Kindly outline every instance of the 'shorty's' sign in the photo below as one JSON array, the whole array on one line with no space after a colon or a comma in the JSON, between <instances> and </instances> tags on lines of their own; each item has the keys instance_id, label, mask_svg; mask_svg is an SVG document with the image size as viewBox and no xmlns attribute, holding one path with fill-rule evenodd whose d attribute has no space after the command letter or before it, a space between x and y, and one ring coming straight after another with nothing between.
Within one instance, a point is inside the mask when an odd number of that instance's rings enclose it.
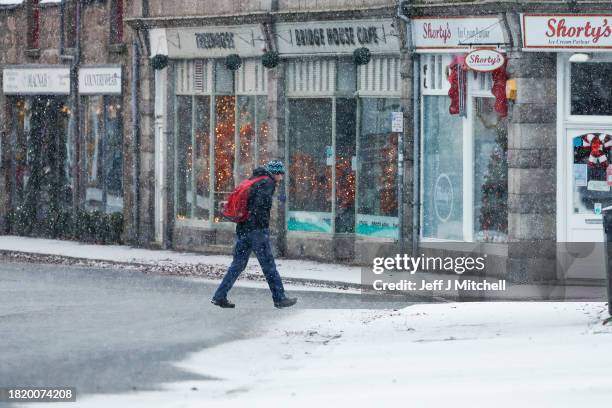
<instances>
[{"instance_id":1,"label":"'shorty's' sign","mask_svg":"<svg viewBox=\"0 0 612 408\"><path fill-rule=\"evenodd\" d=\"M523 46L525 50L532 50L543 49L552 50L583 49L612 50L612 15L557 15L521 14L523 38Z\"/></svg>"},{"instance_id":2,"label":"'shorty's' sign","mask_svg":"<svg viewBox=\"0 0 612 408\"><path fill-rule=\"evenodd\" d=\"M424 17L422 18L418 17L413 19L412 27L413 31L412 35L417 51L449 49L451 50L464 49L468 49L473 46L486 45L501 45L506 43L501 23L497 17L444 17L434 18Z\"/></svg>"}]
</instances>

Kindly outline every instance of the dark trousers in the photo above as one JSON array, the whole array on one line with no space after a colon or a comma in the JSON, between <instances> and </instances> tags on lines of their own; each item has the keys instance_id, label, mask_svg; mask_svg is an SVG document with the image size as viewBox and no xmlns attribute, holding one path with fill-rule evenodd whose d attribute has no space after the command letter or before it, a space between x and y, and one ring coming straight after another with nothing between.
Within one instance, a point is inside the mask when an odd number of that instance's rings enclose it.
<instances>
[{"instance_id":1,"label":"dark trousers","mask_svg":"<svg viewBox=\"0 0 612 408\"><path fill-rule=\"evenodd\" d=\"M259 262L271 291L274 303L279 301L285 297L283 284L280 276L277 270L271 248L268 229L259 229L243 234L238 234L234 250L233 261L213 297L216 300L221 300L226 298L229 291L242 271L246 268L250 255L251 251L254 252Z\"/></svg>"}]
</instances>

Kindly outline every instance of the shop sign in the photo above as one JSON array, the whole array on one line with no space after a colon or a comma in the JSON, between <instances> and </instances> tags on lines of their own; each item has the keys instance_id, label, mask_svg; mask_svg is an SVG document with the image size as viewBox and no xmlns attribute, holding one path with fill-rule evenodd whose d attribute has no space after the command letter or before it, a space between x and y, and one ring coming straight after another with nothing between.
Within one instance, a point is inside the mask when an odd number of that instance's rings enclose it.
<instances>
[{"instance_id":1,"label":"shop sign","mask_svg":"<svg viewBox=\"0 0 612 408\"><path fill-rule=\"evenodd\" d=\"M399 43L398 36L391 19L378 19L373 20L330 21L314 22L279 23L276 27L278 35L278 49L281 54L292 54L296 55L305 54L351 54L356 48L367 47L371 53L399 53Z\"/></svg>"},{"instance_id":2,"label":"shop sign","mask_svg":"<svg viewBox=\"0 0 612 408\"><path fill-rule=\"evenodd\" d=\"M19 94L23 95L70 94L70 71L68 67L60 66L36 66L23 67L5 68L3 71L3 93L9 95Z\"/></svg>"},{"instance_id":3,"label":"shop sign","mask_svg":"<svg viewBox=\"0 0 612 408\"><path fill-rule=\"evenodd\" d=\"M403 123L404 119L403 116L403 112L399 111L401 112L392 112L391 122L392 124L392 132L403 132Z\"/></svg>"},{"instance_id":4,"label":"shop sign","mask_svg":"<svg viewBox=\"0 0 612 408\"><path fill-rule=\"evenodd\" d=\"M121 76L122 78L121 66L115 67L84 67L79 69L79 93L85 95L97 94L108 95L112 94L119 95L122 93L122 86Z\"/></svg>"},{"instance_id":5,"label":"shop sign","mask_svg":"<svg viewBox=\"0 0 612 408\"><path fill-rule=\"evenodd\" d=\"M331 213L327 212L290 211L288 213L288 218L287 229L291 231L325 232L331 232Z\"/></svg>"},{"instance_id":6,"label":"shop sign","mask_svg":"<svg viewBox=\"0 0 612 408\"><path fill-rule=\"evenodd\" d=\"M397 239L399 232L399 221L398 217L379 216L362 214L357 214L356 221L356 232L359 234L373 237L388 238L392 238Z\"/></svg>"},{"instance_id":7,"label":"shop sign","mask_svg":"<svg viewBox=\"0 0 612 408\"><path fill-rule=\"evenodd\" d=\"M419 17L414 17L412 26L413 32L412 36L417 51L425 51L427 50L438 51L446 49L453 50L461 49L466 50L472 46L485 45L501 45L506 43L505 38L500 20L496 17L443 17L439 18Z\"/></svg>"},{"instance_id":8,"label":"shop sign","mask_svg":"<svg viewBox=\"0 0 612 408\"><path fill-rule=\"evenodd\" d=\"M565 14L553 15L531 14L521 14L523 38L523 48L528 51L542 49L549 50L585 49L604 50L612 50L612 15L573 15Z\"/></svg>"},{"instance_id":9,"label":"shop sign","mask_svg":"<svg viewBox=\"0 0 612 408\"><path fill-rule=\"evenodd\" d=\"M494 71L494 70L498 69L504 65L505 59L504 55L494 50L488 49L478 49L466 54L465 61L467 67L475 71L484 72Z\"/></svg>"},{"instance_id":10,"label":"shop sign","mask_svg":"<svg viewBox=\"0 0 612 408\"><path fill-rule=\"evenodd\" d=\"M194 59L199 58L218 58L225 57L231 54L237 54L242 57L252 57L261 56L265 47L265 39L260 25L240 25L242 26L183 27L159 29L153 29L150 33L151 51L152 55L161 54L166 55L170 58Z\"/></svg>"}]
</instances>

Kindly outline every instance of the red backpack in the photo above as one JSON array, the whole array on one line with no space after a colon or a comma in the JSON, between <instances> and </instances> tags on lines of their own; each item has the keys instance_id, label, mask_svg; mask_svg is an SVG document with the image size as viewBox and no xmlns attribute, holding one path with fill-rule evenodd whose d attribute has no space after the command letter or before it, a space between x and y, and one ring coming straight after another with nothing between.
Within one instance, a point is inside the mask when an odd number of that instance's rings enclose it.
<instances>
[{"instance_id":1,"label":"red backpack","mask_svg":"<svg viewBox=\"0 0 612 408\"><path fill-rule=\"evenodd\" d=\"M269 176L260 176L255 178L246 180L239 184L230 195L227 202L224 207L223 216L233 222L240 223L247 221L249 216L248 201L250 189L252 185L268 177Z\"/></svg>"}]
</instances>

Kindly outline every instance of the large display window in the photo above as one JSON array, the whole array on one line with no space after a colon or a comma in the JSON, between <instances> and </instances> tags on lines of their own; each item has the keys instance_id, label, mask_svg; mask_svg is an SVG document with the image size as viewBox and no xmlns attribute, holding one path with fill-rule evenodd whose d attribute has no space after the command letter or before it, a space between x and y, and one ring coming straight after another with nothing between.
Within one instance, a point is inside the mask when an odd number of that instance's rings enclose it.
<instances>
[{"instance_id":1,"label":"large display window","mask_svg":"<svg viewBox=\"0 0 612 408\"><path fill-rule=\"evenodd\" d=\"M254 168L268 161L268 125L266 103L265 71L258 61L248 59L238 71L230 71L221 60L202 60L198 61L174 61L175 117L175 167L174 171L175 213L177 220L192 220L213 223L223 223L222 209L229 195L238 183L251 175Z\"/></svg>"},{"instance_id":2,"label":"large display window","mask_svg":"<svg viewBox=\"0 0 612 408\"><path fill-rule=\"evenodd\" d=\"M123 184L122 180L123 162L122 144L123 140L122 109L121 96L113 96L93 95L82 97L82 136L84 144L83 162L85 177L85 208L91 210L98 210L109 213L123 211Z\"/></svg>"},{"instance_id":3,"label":"large display window","mask_svg":"<svg viewBox=\"0 0 612 408\"><path fill-rule=\"evenodd\" d=\"M495 109L495 99L491 91L493 84L491 73L467 71L465 78L466 86L465 107L462 114L450 115L449 110L451 101L448 95L450 84L447 78L453 55L421 55L421 131L421 239L426 240L440 240L488 242L506 242L508 227L508 176L507 153L507 122Z\"/></svg>"},{"instance_id":4,"label":"large display window","mask_svg":"<svg viewBox=\"0 0 612 408\"><path fill-rule=\"evenodd\" d=\"M400 112L399 93L399 59L395 57L375 57L369 64L357 67L349 59L316 59L289 63L287 68L288 176L288 209L287 226L289 231L329 233L355 233L366 236L394 239L398 238L398 198L397 194L398 150L398 133L391 130L392 112Z\"/></svg>"}]
</instances>

